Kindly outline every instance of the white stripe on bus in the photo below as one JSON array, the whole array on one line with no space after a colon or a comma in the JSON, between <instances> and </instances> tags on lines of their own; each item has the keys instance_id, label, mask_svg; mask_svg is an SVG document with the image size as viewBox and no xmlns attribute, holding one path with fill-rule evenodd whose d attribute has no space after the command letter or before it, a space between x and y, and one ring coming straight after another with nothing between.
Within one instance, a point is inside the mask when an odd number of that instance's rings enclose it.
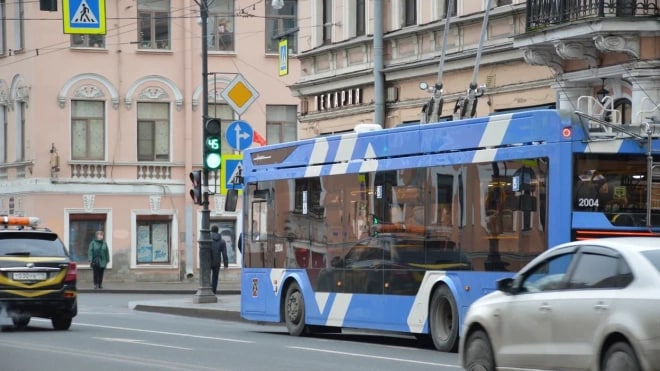
<instances>
[{"instance_id":1,"label":"white stripe on bus","mask_svg":"<svg viewBox=\"0 0 660 371\"><path fill-rule=\"evenodd\" d=\"M343 325L349 305L354 294L347 294L339 293L335 295L335 298L332 304L328 318L326 322L326 326L343 327Z\"/></svg>"},{"instance_id":2,"label":"white stripe on bus","mask_svg":"<svg viewBox=\"0 0 660 371\"><path fill-rule=\"evenodd\" d=\"M512 114L507 114L505 115L491 116L488 121L481 138L479 145L479 147L487 147L498 146L503 143L504 136L510 124L511 120Z\"/></svg>"}]
</instances>

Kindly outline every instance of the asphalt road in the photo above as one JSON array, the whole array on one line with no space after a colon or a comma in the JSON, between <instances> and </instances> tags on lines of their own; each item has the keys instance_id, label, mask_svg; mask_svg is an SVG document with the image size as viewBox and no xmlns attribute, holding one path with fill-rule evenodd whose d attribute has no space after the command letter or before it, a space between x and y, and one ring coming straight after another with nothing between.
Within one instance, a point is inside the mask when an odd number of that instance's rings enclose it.
<instances>
[{"instance_id":1,"label":"asphalt road","mask_svg":"<svg viewBox=\"0 0 660 371\"><path fill-rule=\"evenodd\" d=\"M457 355L421 348L414 338L407 336L393 336L355 331L304 338L290 337L283 326L269 326L243 322L235 322L134 311L128 308L128 301L144 300L144 296L121 294L81 294L79 298L79 313L69 331L59 332L53 330L49 320L33 319L27 329L19 331L5 327L0 334L0 370L8 371L64 370L68 371L89 370L97 371L164 370L259 370L280 371L303 370L390 371L406 369L423 370L459 370ZM173 296L151 295L154 300Z\"/></svg>"}]
</instances>

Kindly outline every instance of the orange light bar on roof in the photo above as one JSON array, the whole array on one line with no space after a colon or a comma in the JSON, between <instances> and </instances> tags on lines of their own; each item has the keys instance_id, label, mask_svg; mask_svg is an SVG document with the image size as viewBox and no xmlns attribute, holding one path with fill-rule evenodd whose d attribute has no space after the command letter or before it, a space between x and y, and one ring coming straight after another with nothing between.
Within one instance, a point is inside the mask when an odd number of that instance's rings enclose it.
<instances>
[{"instance_id":1,"label":"orange light bar on roof","mask_svg":"<svg viewBox=\"0 0 660 371\"><path fill-rule=\"evenodd\" d=\"M23 226L35 226L39 224L39 219L36 217L18 217L6 216L2 216L0 219L0 224L6 225Z\"/></svg>"},{"instance_id":2,"label":"orange light bar on roof","mask_svg":"<svg viewBox=\"0 0 660 371\"><path fill-rule=\"evenodd\" d=\"M575 236L576 240L585 240L598 238L613 237L628 237L635 236L652 237L656 237L660 234L650 231L613 231L591 230L575 230Z\"/></svg>"}]
</instances>

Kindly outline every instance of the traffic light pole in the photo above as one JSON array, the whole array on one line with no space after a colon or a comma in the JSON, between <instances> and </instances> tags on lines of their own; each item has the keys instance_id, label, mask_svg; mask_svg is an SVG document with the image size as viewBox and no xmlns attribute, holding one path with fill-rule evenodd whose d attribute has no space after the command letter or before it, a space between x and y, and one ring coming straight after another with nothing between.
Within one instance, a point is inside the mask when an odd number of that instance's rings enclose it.
<instances>
[{"instance_id":1,"label":"traffic light pole","mask_svg":"<svg viewBox=\"0 0 660 371\"><path fill-rule=\"evenodd\" d=\"M202 214L200 232L198 241L199 249L199 264L200 268L199 287L193 299L193 303L216 303L218 299L216 295L212 292L210 285L211 271L210 267L211 261L210 211L209 206L209 171L206 166L205 159L203 159L202 178ZM208 38L207 30L208 10L208 0L195 0L200 7L200 11L202 35L202 99L202 134L204 131L205 122L208 117ZM206 142L201 144L206 147Z\"/></svg>"}]
</instances>

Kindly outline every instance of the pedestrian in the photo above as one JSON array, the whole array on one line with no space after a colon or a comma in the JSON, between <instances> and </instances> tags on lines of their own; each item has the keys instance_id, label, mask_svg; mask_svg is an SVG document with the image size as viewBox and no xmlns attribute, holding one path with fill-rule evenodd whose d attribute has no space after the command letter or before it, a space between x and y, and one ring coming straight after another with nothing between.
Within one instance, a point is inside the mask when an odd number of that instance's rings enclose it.
<instances>
[{"instance_id":1,"label":"pedestrian","mask_svg":"<svg viewBox=\"0 0 660 371\"><path fill-rule=\"evenodd\" d=\"M110 260L108 246L104 238L104 232L100 230L95 233L95 239L90 242L88 253L88 258L90 262L90 266L93 271L93 276L94 288L102 289L102 283L105 269Z\"/></svg>"},{"instance_id":2,"label":"pedestrian","mask_svg":"<svg viewBox=\"0 0 660 371\"><path fill-rule=\"evenodd\" d=\"M214 224L211 228L211 275L211 288L213 293L216 294L219 277L220 266L224 263L224 267L227 268L228 266L227 249L225 241L218 232L218 227Z\"/></svg>"}]
</instances>

